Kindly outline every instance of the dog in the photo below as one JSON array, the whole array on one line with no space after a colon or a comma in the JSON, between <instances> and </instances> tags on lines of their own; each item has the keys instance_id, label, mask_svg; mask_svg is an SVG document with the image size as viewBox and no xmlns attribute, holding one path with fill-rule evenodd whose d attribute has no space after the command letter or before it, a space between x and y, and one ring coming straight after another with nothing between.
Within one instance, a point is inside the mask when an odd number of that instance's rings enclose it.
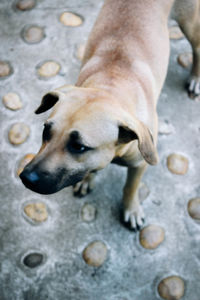
<instances>
[{"instance_id":1,"label":"dog","mask_svg":"<svg viewBox=\"0 0 200 300\"><path fill-rule=\"evenodd\" d=\"M115 163L128 167L128 174L123 193L124 219L133 229L140 228L144 221L144 213L138 198L138 187L148 164L153 165L158 164L158 154L156 149L158 125L156 106L167 72L169 56L169 43L168 18L170 14L178 23L183 32L191 44L193 51L193 65L188 86L188 92L191 97L198 97L200 93L200 0L156 0L106 0L99 15L88 40L81 70L75 86L66 85L49 92L43 98L41 104L36 110L36 114L42 113L54 107L44 126L42 145L37 155L24 169L20 177L26 187L40 194L51 194L71 185L74 185L74 193L80 196L84 196L92 189L94 177L97 171L104 168L110 163Z\"/></svg>"}]
</instances>

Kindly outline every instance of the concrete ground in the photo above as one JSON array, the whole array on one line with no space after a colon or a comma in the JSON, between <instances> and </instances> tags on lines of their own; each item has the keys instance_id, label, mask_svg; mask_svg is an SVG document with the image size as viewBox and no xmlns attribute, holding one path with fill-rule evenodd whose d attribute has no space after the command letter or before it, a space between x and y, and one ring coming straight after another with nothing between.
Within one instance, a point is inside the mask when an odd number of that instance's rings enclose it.
<instances>
[{"instance_id":1,"label":"concrete ground","mask_svg":"<svg viewBox=\"0 0 200 300\"><path fill-rule=\"evenodd\" d=\"M165 232L165 240L154 250L142 248L139 239L139 234L128 230L120 223L122 190L125 180L126 168L111 165L97 175L95 190L83 199L74 198L70 187L56 194L45 196L34 193L24 187L16 174L19 162L26 153L37 153L41 142L43 123L49 113L37 116L33 113L39 104L43 94L52 89L66 83L71 84L75 83L79 72L81 62L76 56L78 46L86 41L102 3L96 0L78 0L74 1L64 0L38 0L34 9L23 11L16 9L16 2L3 0L0 3L0 60L9 62L12 67L12 75L0 78L0 99L10 92L18 93L24 106L16 111L9 110L1 102L1 169L0 228L0 300L95 300L150 300L161 299L157 291L158 284L164 278L175 275L183 279L185 287L184 300L200 300L200 255L199 251L200 239L200 226L188 215L187 206L189 199L200 196L200 162L199 158L200 144L200 125L199 121L200 103L189 99L184 89L184 84L189 74L188 70L177 64L177 55L191 50L186 38L171 41L171 55L168 75L158 105L159 119L171 127L170 134L159 134L158 146L160 162L157 166L148 168L143 180L150 193L143 203L146 219L145 225L153 224L161 226ZM106 260L100 268L87 265L82 256L83 251L88 244L96 240L104 242L108 251ZM172 152L184 155L189 161L189 167L186 175L175 175L168 170L166 163L167 158ZM30 137L20 145L12 145L7 138L10 127L17 122L23 122L30 127ZM45 222L34 222L24 213L24 208L27 204L41 202L46 205L48 216ZM22 38L24 26L37 25L45 30L45 37L40 43L28 44ZM49 60L53 60L60 64L61 69L57 75L47 79L37 76L38 66ZM59 20L59 15L65 11L73 12L83 17L83 25L76 27L64 26ZM84 221L81 212L86 203L90 204L97 210L91 223ZM24 265L24 258L31 253L38 253L39 260L35 265Z\"/></svg>"}]
</instances>

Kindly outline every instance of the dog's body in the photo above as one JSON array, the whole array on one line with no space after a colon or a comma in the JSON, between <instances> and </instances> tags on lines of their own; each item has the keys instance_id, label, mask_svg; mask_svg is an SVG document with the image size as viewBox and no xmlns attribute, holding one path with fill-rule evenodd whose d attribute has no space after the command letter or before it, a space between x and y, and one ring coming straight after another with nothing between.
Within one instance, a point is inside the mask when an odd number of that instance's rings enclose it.
<instances>
[{"instance_id":1,"label":"dog's body","mask_svg":"<svg viewBox=\"0 0 200 300\"><path fill-rule=\"evenodd\" d=\"M25 169L20 176L26 186L37 192L46 194L55 192L66 186L75 185L74 192L85 195L89 189L96 171L103 168L110 162L115 162L128 166L128 175L123 197L125 222L130 221L132 227L141 226L144 215L137 196L139 183L148 163L156 164L158 159L155 146L157 139L157 119L156 104L166 76L169 57L169 46L168 17L171 12L180 25L193 47L194 60L191 79L189 85L189 91L193 96L200 95L200 0L157 1L153 0L106 0L88 41L82 68L76 86L64 86L45 95L41 104L35 113L40 113L49 109L55 104L54 110L48 120L43 136L43 145L35 158Z\"/></svg>"}]
</instances>

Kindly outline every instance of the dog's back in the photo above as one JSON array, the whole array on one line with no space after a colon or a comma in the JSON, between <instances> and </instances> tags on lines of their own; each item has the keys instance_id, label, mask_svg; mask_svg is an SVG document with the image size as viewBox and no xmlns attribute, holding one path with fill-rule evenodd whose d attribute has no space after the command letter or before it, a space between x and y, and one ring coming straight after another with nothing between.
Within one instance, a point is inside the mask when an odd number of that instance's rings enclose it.
<instances>
[{"instance_id":1,"label":"dog's back","mask_svg":"<svg viewBox=\"0 0 200 300\"><path fill-rule=\"evenodd\" d=\"M145 80L145 87L149 86L154 87L154 91L148 91L150 98L152 93L156 100L159 94L166 74L169 54L169 42L168 35L167 18L171 8L173 1L143 1L131 0L121 1L107 0L104 5L90 36L87 46L83 63L83 67L77 85L87 85L86 78L93 76L94 77L99 77L101 72L108 82L113 83L118 77L125 78L134 82L138 77L141 82ZM147 81L152 81L149 85Z\"/></svg>"}]
</instances>

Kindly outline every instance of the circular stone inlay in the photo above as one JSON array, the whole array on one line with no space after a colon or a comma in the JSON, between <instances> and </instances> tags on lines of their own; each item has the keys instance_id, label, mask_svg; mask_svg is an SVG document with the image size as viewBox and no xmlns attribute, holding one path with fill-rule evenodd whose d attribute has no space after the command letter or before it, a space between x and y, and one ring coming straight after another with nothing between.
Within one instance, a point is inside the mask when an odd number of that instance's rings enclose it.
<instances>
[{"instance_id":1,"label":"circular stone inlay","mask_svg":"<svg viewBox=\"0 0 200 300\"><path fill-rule=\"evenodd\" d=\"M196 220L199 220L200 222L200 198L195 198L190 200L189 199L188 206L188 212L191 217Z\"/></svg>"},{"instance_id":2,"label":"circular stone inlay","mask_svg":"<svg viewBox=\"0 0 200 300\"><path fill-rule=\"evenodd\" d=\"M61 68L59 64L57 62L53 61L48 61L44 63L38 68L37 72L38 71L39 76L48 78L51 77L56 76L59 72Z\"/></svg>"},{"instance_id":3,"label":"circular stone inlay","mask_svg":"<svg viewBox=\"0 0 200 300\"><path fill-rule=\"evenodd\" d=\"M26 154L21 160L18 167L17 171L17 175L19 176L27 164L32 161L32 160L35 156L35 154L29 153L31 154Z\"/></svg>"},{"instance_id":4,"label":"circular stone inlay","mask_svg":"<svg viewBox=\"0 0 200 300\"><path fill-rule=\"evenodd\" d=\"M171 26L169 29L169 33L170 39L176 39L174 40L180 39L184 37L184 35L179 27L180 26Z\"/></svg>"},{"instance_id":5,"label":"circular stone inlay","mask_svg":"<svg viewBox=\"0 0 200 300\"><path fill-rule=\"evenodd\" d=\"M43 222L47 220L48 216L46 205L43 203L38 202L36 203L32 203L28 204L24 207L24 211L27 216L32 220L36 222Z\"/></svg>"},{"instance_id":6,"label":"circular stone inlay","mask_svg":"<svg viewBox=\"0 0 200 300\"><path fill-rule=\"evenodd\" d=\"M40 253L32 253L28 255L23 259L24 266L25 265L30 268L34 268L40 265L41 265L41 264L43 261L43 255Z\"/></svg>"},{"instance_id":7,"label":"circular stone inlay","mask_svg":"<svg viewBox=\"0 0 200 300\"><path fill-rule=\"evenodd\" d=\"M159 283L158 288L158 292L160 296L164 299L169 300L179 300L184 294L184 282L180 277L176 276L171 276L164 279Z\"/></svg>"},{"instance_id":8,"label":"circular stone inlay","mask_svg":"<svg viewBox=\"0 0 200 300\"><path fill-rule=\"evenodd\" d=\"M190 68L191 65L193 61L193 58L192 53L184 53L180 54L177 58L178 63L184 68Z\"/></svg>"},{"instance_id":9,"label":"circular stone inlay","mask_svg":"<svg viewBox=\"0 0 200 300\"><path fill-rule=\"evenodd\" d=\"M155 225L149 225L145 227L140 231L140 237L139 235L140 242L143 247L147 249L154 249L156 248L163 242L165 235L164 229L159 226Z\"/></svg>"},{"instance_id":10,"label":"circular stone inlay","mask_svg":"<svg viewBox=\"0 0 200 300\"><path fill-rule=\"evenodd\" d=\"M44 33L44 29L38 26L34 25L32 26L31 26L24 28L22 32L22 36L25 41L30 44L38 43L45 37Z\"/></svg>"},{"instance_id":11,"label":"circular stone inlay","mask_svg":"<svg viewBox=\"0 0 200 300\"><path fill-rule=\"evenodd\" d=\"M83 22L83 21L81 17L73 13L69 12L65 12L61 14L60 18L60 22L66 26L73 26L71 27L80 26Z\"/></svg>"},{"instance_id":12,"label":"circular stone inlay","mask_svg":"<svg viewBox=\"0 0 200 300\"><path fill-rule=\"evenodd\" d=\"M16 145L23 144L21 143L25 142L29 135L30 131L29 127L26 124L22 123L15 123L11 128L8 134L8 137L11 144Z\"/></svg>"},{"instance_id":13,"label":"circular stone inlay","mask_svg":"<svg viewBox=\"0 0 200 300\"><path fill-rule=\"evenodd\" d=\"M15 93L7 93L7 94L3 96L3 102L6 108L10 109L11 110L20 110L18 109L22 108L22 102L19 96Z\"/></svg>"},{"instance_id":14,"label":"circular stone inlay","mask_svg":"<svg viewBox=\"0 0 200 300\"><path fill-rule=\"evenodd\" d=\"M10 75L12 71L12 70L8 62L4 61L0 61L0 78L6 77Z\"/></svg>"},{"instance_id":15,"label":"circular stone inlay","mask_svg":"<svg viewBox=\"0 0 200 300\"><path fill-rule=\"evenodd\" d=\"M167 159L167 166L170 172L174 173L172 174L182 175L186 174L188 170L189 163L188 159L184 156L179 154L174 153L170 155L169 155Z\"/></svg>"},{"instance_id":16,"label":"circular stone inlay","mask_svg":"<svg viewBox=\"0 0 200 300\"><path fill-rule=\"evenodd\" d=\"M86 204L88 203L84 204L84 205L81 210L81 216L83 221L87 222L91 222L95 219L96 215L96 210L94 206L90 204Z\"/></svg>"},{"instance_id":17,"label":"circular stone inlay","mask_svg":"<svg viewBox=\"0 0 200 300\"><path fill-rule=\"evenodd\" d=\"M103 242L99 241L96 241L91 243L84 249L83 254L83 258L87 264L88 264L95 267L99 267L103 264L107 257L107 248L105 244Z\"/></svg>"},{"instance_id":18,"label":"circular stone inlay","mask_svg":"<svg viewBox=\"0 0 200 300\"><path fill-rule=\"evenodd\" d=\"M16 7L16 8L22 11L31 10L34 6L35 8L36 3L35 0L19 0L18 2L17 0Z\"/></svg>"}]
</instances>

